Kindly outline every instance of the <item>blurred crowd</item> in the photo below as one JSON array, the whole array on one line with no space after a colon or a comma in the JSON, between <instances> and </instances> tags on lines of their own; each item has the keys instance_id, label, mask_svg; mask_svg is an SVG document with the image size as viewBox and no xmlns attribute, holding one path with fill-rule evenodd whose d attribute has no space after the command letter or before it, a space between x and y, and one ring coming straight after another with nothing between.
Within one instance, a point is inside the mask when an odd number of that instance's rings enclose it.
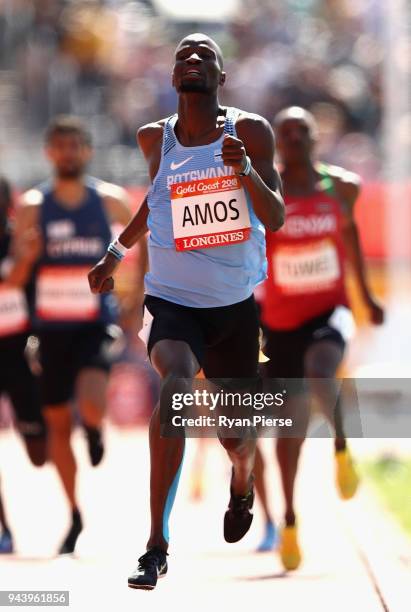
<instances>
[{"instance_id":1,"label":"blurred crowd","mask_svg":"<svg viewBox=\"0 0 411 612\"><path fill-rule=\"evenodd\" d=\"M355 169L367 180L381 176L383 108L382 66L384 58L384 0L239 0L234 15L225 22L182 23L158 13L158 2L147 0L76 1L72 0L4 0L0 4L0 170L20 187L26 187L45 177L46 165L40 153L42 133L51 115L70 112L85 117L93 133L96 150L93 172L100 177L122 184L140 184L146 181L144 165L135 143L135 131L143 123L174 113L176 97L169 83L175 44L185 33L203 29L218 40L224 51L228 76L221 102L262 114L270 119L285 105L300 105L310 109L318 119L320 127L320 154L327 161ZM398 41L398 64L407 79L410 73L409 39Z\"/></svg>"}]
</instances>

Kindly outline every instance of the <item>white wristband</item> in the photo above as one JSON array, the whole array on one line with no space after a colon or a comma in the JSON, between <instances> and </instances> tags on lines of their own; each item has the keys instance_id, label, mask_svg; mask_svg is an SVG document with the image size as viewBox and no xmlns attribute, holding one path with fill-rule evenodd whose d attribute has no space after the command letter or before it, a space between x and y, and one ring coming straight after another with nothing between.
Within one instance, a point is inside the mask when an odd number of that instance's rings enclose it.
<instances>
[{"instance_id":1,"label":"white wristband","mask_svg":"<svg viewBox=\"0 0 411 612\"><path fill-rule=\"evenodd\" d=\"M128 250L119 240L118 238L111 242L108 248L108 252L109 252L115 256L119 260L123 259L126 254Z\"/></svg>"},{"instance_id":2,"label":"white wristband","mask_svg":"<svg viewBox=\"0 0 411 612\"><path fill-rule=\"evenodd\" d=\"M250 174L252 166L250 157L248 156L246 156L246 164L244 169L242 172L236 173L240 176L247 176Z\"/></svg>"},{"instance_id":3,"label":"white wristband","mask_svg":"<svg viewBox=\"0 0 411 612\"><path fill-rule=\"evenodd\" d=\"M112 244L121 252L124 257L129 249L123 245L118 238L114 240Z\"/></svg>"}]
</instances>

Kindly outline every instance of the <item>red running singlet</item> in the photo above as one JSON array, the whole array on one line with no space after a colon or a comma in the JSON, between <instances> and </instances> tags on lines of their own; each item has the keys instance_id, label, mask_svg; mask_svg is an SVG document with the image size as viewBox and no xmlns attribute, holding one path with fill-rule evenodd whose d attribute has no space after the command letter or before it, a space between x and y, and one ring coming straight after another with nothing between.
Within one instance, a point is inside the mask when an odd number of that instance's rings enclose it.
<instances>
[{"instance_id":1,"label":"red running singlet","mask_svg":"<svg viewBox=\"0 0 411 612\"><path fill-rule=\"evenodd\" d=\"M268 277L258 293L257 298L261 303L261 313L262 321L268 328L283 330L293 329L339 305L348 305L345 287L345 252L343 240L343 219L342 206L334 194L325 191L314 193L308 196L285 196L286 220L284 225L278 232L267 232L266 241L267 245Z\"/></svg>"}]
</instances>

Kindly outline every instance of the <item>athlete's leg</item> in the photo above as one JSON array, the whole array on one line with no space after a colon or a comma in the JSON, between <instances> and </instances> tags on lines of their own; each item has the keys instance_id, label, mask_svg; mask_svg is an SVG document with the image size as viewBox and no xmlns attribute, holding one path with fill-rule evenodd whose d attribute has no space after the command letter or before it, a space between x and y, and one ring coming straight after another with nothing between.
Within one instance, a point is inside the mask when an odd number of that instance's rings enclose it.
<instances>
[{"instance_id":1,"label":"athlete's leg","mask_svg":"<svg viewBox=\"0 0 411 612\"><path fill-rule=\"evenodd\" d=\"M259 385L258 361L259 351L259 324L254 298L250 297L242 302L238 303L219 313L218 319L210 322L210 328L217 328L220 334L214 337L214 342L208 343L204 365L204 374L211 384L217 384L217 388L222 388L241 395L252 393ZM230 437L231 432L226 428L219 428L218 435L220 442L225 449L232 464L229 505L224 517L224 539L231 543L239 541L248 531L253 519L252 509L254 498L253 473L256 443L256 432L253 426L243 426L235 437ZM235 405L228 409L228 416L235 417Z\"/></svg>"},{"instance_id":2,"label":"athlete's leg","mask_svg":"<svg viewBox=\"0 0 411 612\"><path fill-rule=\"evenodd\" d=\"M294 505L294 497L295 483L300 455L302 446L304 442L309 420L309 402L306 393L299 393L287 398L285 414L284 418L291 418L295 423L298 418L298 436L294 437L278 437L276 445L276 453L280 471L281 480L285 503L285 511L284 520L286 525L290 526L294 525L296 521L296 517Z\"/></svg>"},{"instance_id":3,"label":"athlete's leg","mask_svg":"<svg viewBox=\"0 0 411 612\"><path fill-rule=\"evenodd\" d=\"M257 548L257 552L264 552L272 550L276 544L277 538L276 528L274 522L269 506L267 495L267 490L265 480L265 468L264 459L259 444L257 443L254 468L255 484L255 489L263 511L265 524L263 537Z\"/></svg>"},{"instance_id":4,"label":"athlete's leg","mask_svg":"<svg viewBox=\"0 0 411 612\"><path fill-rule=\"evenodd\" d=\"M338 490L342 499L352 499L358 487L359 478L352 460L346 441L343 423L341 400L339 390L339 385L335 379L336 371L342 360L344 351L344 341L338 337L317 341L308 348L305 357L305 369L307 378L310 378L310 384L312 391L317 397L321 409L335 431L335 443L336 481ZM335 330L331 330L330 334L335 334Z\"/></svg>"},{"instance_id":5,"label":"athlete's leg","mask_svg":"<svg viewBox=\"0 0 411 612\"><path fill-rule=\"evenodd\" d=\"M101 429L102 421L106 411L107 397L107 390L109 377L108 372L99 368L87 367L80 370L76 380L76 396L77 404L81 417L83 426L86 434L90 459L93 466L97 466L101 462L104 452L104 448Z\"/></svg>"},{"instance_id":6,"label":"athlete's leg","mask_svg":"<svg viewBox=\"0 0 411 612\"><path fill-rule=\"evenodd\" d=\"M45 406L44 411L48 432L48 445L50 458L56 467L57 471L62 483L69 502L72 509L77 508L77 502L75 492L76 463L71 444L72 418L71 412L69 404L52 404L54 405Z\"/></svg>"},{"instance_id":7,"label":"athlete's leg","mask_svg":"<svg viewBox=\"0 0 411 612\"><path fill-rule=\"evenodd\" d=\"M272 330L264 328L264 352L269 360L262 369L265 379L276 388L287 387L287 393L286 400L281 410L281 417L293 419L294 427L293 437L279 436L276 442L276 451L285 503L285 524L290 526L295 524L294 494L295 481L301 449L308 426L309 416L309 402L303 380L303 360L305 345L305 334L303 330ZM284 380L279 387L280 380Z\"/></svg>"},{"instance_id":8,"label":"athlete's leg","mask_svg":"<svg viewBox=\"0 0 411 612\"><path fill-rule=\"evenodd\" d=\"M306 378L310 379L310 385L312 392L318 400L321 409L327 419L333 428L335 433L335 444L336 450L343 450L346 446L341 407L338 390L338 385L335 379L336 372L343 358L344 350L344 344L337 341L325 339L312 343L308 348L304 357L304 371Z\"/></svg>"},{"instance_id":9,"label":"athlete's leg","mask_svg":"<svg viewBox=\"0 0 411 612\"><path fill-rule=\"evenodd\" d=\"M298 529L294 504L295 485L301 451L309 421L309 401L306 393L298 392L294 395L289 395L286 402L285 418L292 418L294 423L298 423L298 430L295 437L279 437L276 446L277 459L280 471L285 507L284 524L281 529L279 539L279 552L282 563L286 570L296 570L301 562L301 553L298 538Z\"/></svg>"},{"instance_id":10,"label":"athlete's leg","mask_svg":"<svg viewBox=\"0 0 411 612\"><path fill-rule=\"evenodd\" d=\"M73 350L73 357L75 376L75 383L74 394L86 436L91 464L96 467L102 460L104 453L104 446L101 426L106 411L109 374L114 357L112 345L117 334L110 333L110 328L103 324L90 325L80 333L76 333L76 340ZM119 328L117 332L121 335Z\"/></svg>"},{"instance_id":11,"label":"athlete's leg","mask_svg":"<svg viewBox=\"0 0 411 612\"><path fill-rule=\"evenodd\" d=\"M242 381L255 381L259 380L258 367L259 345L259 324L256 306L252 297L245 301L234 306L230 312L230 316L235 322L227 321L227 327L231 329L224 339L207 349L204 366L204 372L207 379L238 379L238 387L236 391L244 392L252 390L243 385ZM249 493L252 473L255 459L256 437L251 435L244 427L244 436L238 438L224 437L224 431L219 437L221 443L226 450L233 466L231 489L234 494L243 496Z\"/></svg>"},{"instance_id":12,"label":"athlete's leg","mask_svg":"<svg viewBox=\"0 0 411 612\"><path fill-rule=\"evenodd\" d=\"M63 331L42 333L40 339L40 354L42 371L40 379L43 404L43 413L47 424L48 450L49 459L54 463L68 500L71 510L71 524L68 532L60 548L60 553L68 553L73 552L78 536L82 529L82 523L76 496L76 477L77 467L71 444L72 420L70 401L74 394L75 371L72 354L73 346L75 339L73 332L64 332Z\"/></svg>"},{"instance_id":13,"label":"athlete's leg","mask_svg":"<svg viewBox=\"0 0 411 612\"><path fill-rule=\"evenodd\" d=\"M37 380L30 370L24 354L27 337L23 334L9 338L7 344L2 347L6 361L1 365L2 373L1 391L5 391L8 395L13 407L17 428L21 436L29 457L33 465L40 466L45 463L47 455L46 430L44 420L41 413L41 405ZM0 494L0 525L3 529L0 535L0 553L12 552L13 548L12 535L6 519Z\"/></svg>"},{"instance_id":14,"label":"athlete's leg","mask_svg":"<svg viewBox=\"0 0 411 612\"><path fill-rule=\"evenodd\" d=\"M309 402L303 380L303 358L305 342L305 335L303 330L275 330L264 329L265 343L264 353L270 360L264 364L263 372L266 378L276 387L283 378L280 388L287 387L286 401L281 409L281 417L293 419L293 432L284 432L279 429L279 436L276 442L276 453L285 505L284 524L279 533L279 552L284 569L295 569L299 566L301 558L296 521L296 514L294 504L294 497L295 485L300 455L308 426L309 418ZM284 437L283 433L293 437Z\"/></svg>"},{"instance_id":15,"label":"athlete's leg","mask_svg":"<svg viewBox=\"0 0 411 612\"><path fill-rule=\"evenodd\" d=\"M51 460L55 465L71 507L77 507L75 496L75 483L76 465L71 443L72 420L70 406L70 401L73 396L75 373L72 356L73 332L51 331L40 334L40 359L41 365L40 388L43 407L43 414L47 424L49 456Z\"/></svg>"},{"instance_id":16,"label":"athlete's leg","mask_svg":"<svg viewBox=\"0 0 411 612\"><path fill-rule=\"evenodd\" d=\"M76 398L83 424L88 427L96 428L100 428L106 410L107 396L108 376L107 372L97 368L84 368L79 373L76 382Z\"/></svg>"},{"instance_id":17,"label":"athlete's leg","mask_svg":"<svg viewBox=\"0 0 411 612\"><path fill-rule=\"evenodd\" d=\"M41 409L41 405L38 382L30 369L22 352L19 356L12 360L13 367L8 376L7 389L16 417L18 430L21 435L29 458L32 464L36 466L42 466L46 462L47 456L47 444L46 429Z\"/></svg>"},{"instance_id":18,"label":"athlete's leg","mask_svg":"<svg viewBox=\"0 0 411 612\"><path fill-rule=\"evenodd\" d=\"M204 494L204 488L205 468L207 448L207 438L199 437L196 441L196 445L193 463L191 467L190 488L190 495L193 501L200 502Z\"/></svg>"},{"instance_id":19,"label":"athlete's leg","mask_svg":"<svg viewBox=\"0 0 411 612\"><path fill-rule=\"evenodd\" d=\"M183 458L185 442L183 438L161 437L160 428L160 405L156 404L150 423L149 435L150 449L150 492L151 530L149 539L147 543L147 549L158 547L165 551L168 549L168 521L178 484ZM180 378L194 378L201 367L187 342L164 339L155 343L151 351L151 362L162 378L162 396L167 397L177 390L181 390Z\"/></svg>"},{"instance_id":20,"label":"athlete's leg","mask_svg":"<svg viewBox=\"0 0 411 612\"><path fill-rule=\"evenodd\" d=\"M264 518L266 523L273 523L273 518L269 506L267 496L267 491L264 477L265 475L265 465L264 460L259 444L257 444L255 456L254 471L256 492L262 507Z\"/></svg>"},{"instance_id":21,"label":"athlete's leg","mask_svg":"<svg viewBox=\"0 0 411 612\"><path fill-rule=\"evenodd\" d=\"M64 538L59 550L60 554L72 553L74 551L77 539L81 532L83 527L81 516L78 505L76 495L76 479L77 467L71 444L72 419L70 406L66 404L46 406L44 412L48 430L49 456L51 460L55 465L71 508L71 523L68 532Z\"/></svg>"}]
</instances>

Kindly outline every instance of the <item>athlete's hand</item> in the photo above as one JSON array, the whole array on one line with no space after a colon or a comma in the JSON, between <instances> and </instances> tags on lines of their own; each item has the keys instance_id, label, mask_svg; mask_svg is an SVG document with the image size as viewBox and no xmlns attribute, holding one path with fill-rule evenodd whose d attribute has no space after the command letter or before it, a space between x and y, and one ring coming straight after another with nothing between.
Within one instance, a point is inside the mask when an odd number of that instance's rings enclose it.
<instances>
[{"instance_id":1,"label":"athlete's hand","mask_svg":"<svg viewBox=\"0 0 411 612\"><path fill-rule=\"evenodd\" d=\"M244 144L240 139L226 134L223 139L222 152L222 160L225 166L233 167L235 173L242 172L246 167L246 152Z\"/></svg>"},{"instance_id":2,"label":"athlete's hand","mask_svg":"<svg viewBox=\"0 0 411 612\"><path fill-rule=\"evenodd\" d=\"M375 325L379 325L383 324L384 320L384 309L375 301L373 297L368 296L366 300L366 305L369 311L369 315L371 322Z\"/></svg>"},{"instance_id":3,"label":"athlete's hand","mask_svg":"<svg viewBox=\"0 0 411 612\"><path fill-rule=\"evenodd\" d=\"M106 253L106 255L92 268L88 274L88 279L91 292L96 294L109 292L114 289L114 280L112 276L119 262L119 260L110 253Z\"/></svg>"}]
</instances>

